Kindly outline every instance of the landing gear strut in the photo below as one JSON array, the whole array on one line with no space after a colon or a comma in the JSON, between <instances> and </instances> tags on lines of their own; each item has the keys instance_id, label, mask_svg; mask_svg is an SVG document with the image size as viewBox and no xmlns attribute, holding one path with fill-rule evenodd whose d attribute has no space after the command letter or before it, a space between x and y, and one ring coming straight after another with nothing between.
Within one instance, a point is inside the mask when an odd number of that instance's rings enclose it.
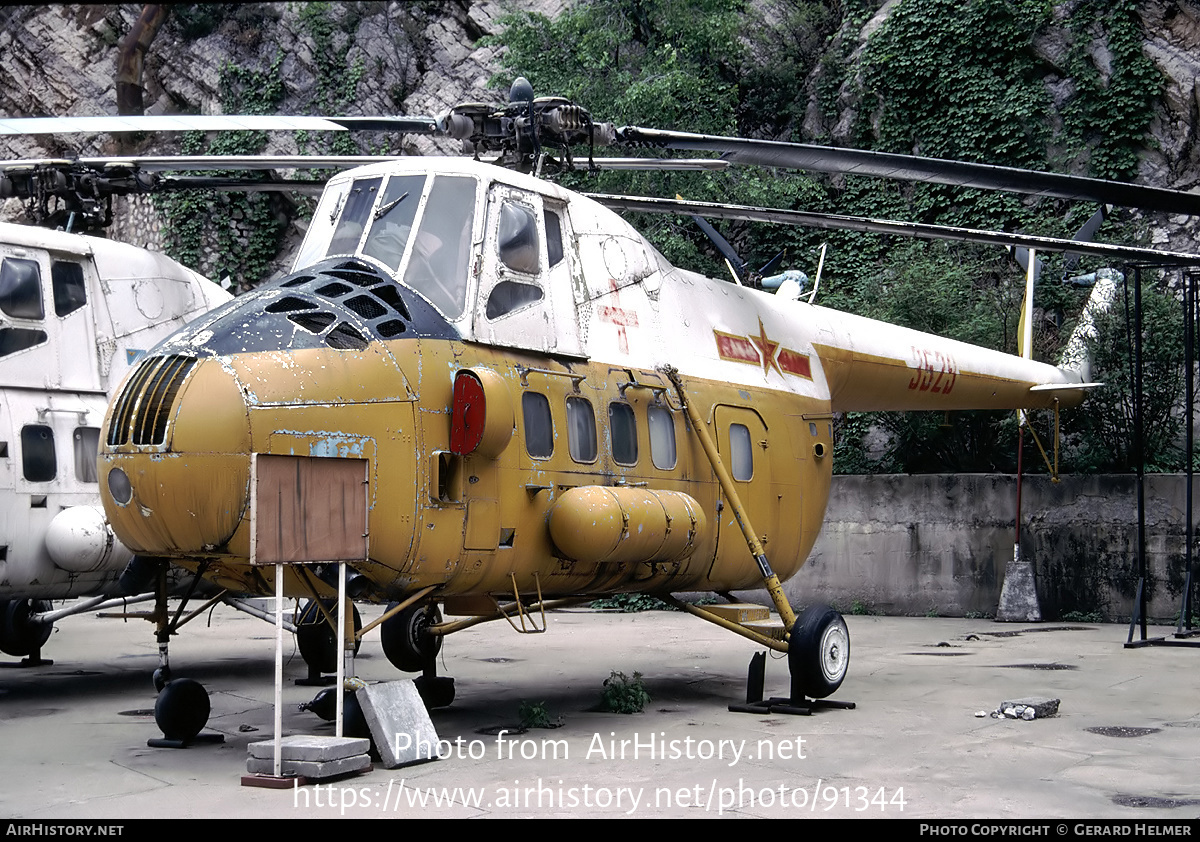
<instances>
[{"instance_id":1,"label":"landing gear strut","mask_svg":"<svg viewBox=\"0 0 1200 842\"><path fill-rule=\"evenodd\" d=\"M177 630L184 609L200 580L206 565L201 564L189 589L172 618L168 612L167 564L159 561L156 581L154 610L151 617L155 621L160 664L153 674L153 683L158 694L155 705L155 720L164 737L148 739L147 744L152 747L183 748L197 742L223 742L223 734L200 734L206 724L211 710L208 693L200 682L187 678L172 678L169 660L169 639Z\"/></svg>"},{"instance_id":2,"label":"landing gear strut","mask_svg":"<svg viewBox=\"0 0 1200 842\"><path fill-rule=\"evenodd\" d=\"M381 641L384 652L390 663L402 671L409 672L421 671L422 675L415 679L414 683L427 708L445 707L452 703L455 693L453 678L436 675L436 659L442 645L442 636L428 633L429 627L440 623L442 619L439 609L432 603L415 603L384 621L381 627Z\"/></svg>"},{"instance_id":3,"label":"landing gear strut","mask_svg":"<svg viewBox=\"0 0 1200 842\"><path fill-rule=\"evenodd\" d=\"M340 635L336 634L315 601L310 600L305 605L296 622L296 638L299 651L309 669L308 676L295 682L303 686L320 686L332 683L335 679L324 674L337 672L338 660L341 656ZM357 636L363 625L358 608L352 606L354 628L355 634L354 651L357 656L362 641ZM327 610L336 614L336 601L328 600L322 603Z\"/></svg>"}]
</instances>

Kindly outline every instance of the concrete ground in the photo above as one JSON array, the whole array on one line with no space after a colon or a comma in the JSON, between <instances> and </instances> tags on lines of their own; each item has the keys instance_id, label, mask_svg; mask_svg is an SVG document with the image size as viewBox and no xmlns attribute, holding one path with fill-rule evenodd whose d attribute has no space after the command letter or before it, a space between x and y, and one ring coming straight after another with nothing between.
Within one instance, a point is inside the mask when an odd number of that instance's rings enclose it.
<instances>
[{"instance_id":1,"label":"concrete ground","mask_svg":"<svg viewBox=\"0 0 1200 842\"><path fill-rule=\"evenodd\" d=\"M1106 625L1006 625L984 620L847 616L852 642L850 674L836 698L857 702L856 710L827 710L810 717L730 713L726 706L743 698L747 664L755 647L730 633L679 613L610 614L578 610L552 614L546 635L518 635L502 622L471 628L448 639L439 670L457 681L457 700L432 719L451 757L407 768L375 770L337 783L278 791L241 786L249 743L272 735L274 632L268 624L220 607L208 622L194 621L171 643L174 673L204 682L211 694L209 729L225 735L224 743L179 750L148 748L146 739L158 736L150 674L158 662L150 624L84 616L62 622L44 652L55 664L37 669L0 669L0 816L31 819L166 817L424 817L679 816L1195 819L1200 812L1200 784L1191 773L1200 751L1199 650L1179 648L1124 649L1125 627ZM318 691L292 683L306 670L289 637L285 653L284 733L332 734L332 725L296 708ZM603 682L614 671L641 673L652 700L641 715L598 712ZM1008 699L1026 696L1061 698L1059 716L1030 722L975 717ZM366 681L398 680L372 632L355 664ZM497 730L518 728L522 703L541 705L561 726L496 737ZM781 695L788 689L785 661L767 660L767 693Z\"/></svg>"}]
</instances>

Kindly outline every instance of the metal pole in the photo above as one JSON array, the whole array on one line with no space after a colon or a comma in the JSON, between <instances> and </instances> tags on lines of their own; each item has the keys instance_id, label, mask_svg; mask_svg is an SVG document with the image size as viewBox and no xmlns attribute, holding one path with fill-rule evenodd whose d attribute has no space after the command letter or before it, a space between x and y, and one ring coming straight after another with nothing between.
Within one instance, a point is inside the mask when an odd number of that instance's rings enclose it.
<instances>
[{"instance_id":1,"label":"metal pole","mask_svg":"<svg viewBox=\"0 0 1200 842\"><path fill-rule=\"evenodd\" d=\"M343 735L346 636L346 597L345 562L338 562L338 607L337 618L338 632L336 636L338 650L336 678L336 723L335 736L341 739Z\"/></svg>"},{"instance_id":2,"label":"metal pole","mask_svg":"<svg viewBox=\"0 0 1200 842\"><path fill-rule=\"evenodd\" d=\"M1134 386L1135 446L1138 523L1137 544L1139 574L1144 586L1139 589L1139 607L1141 636L1144 641L1147 637L1146 597L1144 584L1148 575L1145 553L1145 456L1144 433L1143 366L1142 352L1143 338L1143 320L1141 296L1141 267L1134 267L1134 345L1135 363Z\"/></svg>"},{"instance_id":3,"label":"metal pole","mask_svg":"<svg viewBox=\"0 0 1200 842\"><path fill-rule=\"evenodd\" d=\"M274 704L274 728L273 773L276 778L282 777L281 741L282 737L282 693L283 671L283 616L284 594L284 566L280 563L275 563L275 614L276 636Z\"/></svg>"},{"instance_id":4,"label":"metal pole","mask_svg":"<svg viewBox=\"0 0 1200 842\"><path fill-rule=\"evenodd\" d=\"M1184 369L1186 381L1185 388L1186 421L1185 442L1186 479L1185 530L1185 579L1179 619L1177 625L1177 636L1191 630L1191 594L1193 579L1193 488L1194 474L1193 463L1195 408L1195 397L1194 390L1195 368L1194 363L1195 349L1196 307L1195 274L1186 271L1183 275L1185 321L1184 327L1185 363Z\"/></svg>"}]
</instances>

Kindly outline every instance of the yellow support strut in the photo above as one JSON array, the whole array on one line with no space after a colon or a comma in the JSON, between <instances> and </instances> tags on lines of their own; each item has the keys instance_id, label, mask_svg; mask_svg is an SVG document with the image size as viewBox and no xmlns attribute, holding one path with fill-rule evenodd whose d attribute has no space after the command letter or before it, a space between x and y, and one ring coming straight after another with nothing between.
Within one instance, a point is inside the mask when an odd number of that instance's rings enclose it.
<instances>
[{"instance_id":1,"label":"yellow support strut","mask_svg":"<svg viewBox=\"0 0 1200 842\"><path fill-rule=\"evenodd\" d=\"M683 407L701 443L702 447L716 474L722 490L732 508L736 519L746 540L749 549L759 569L766 587L789 635L796 619L777 576L770 567L764 548L758 539L733 484L733 480L724 465L703 420L698 415L687 398L677 370L669 366L661 369L675 387Z\"/></svg>"}]
</instances>

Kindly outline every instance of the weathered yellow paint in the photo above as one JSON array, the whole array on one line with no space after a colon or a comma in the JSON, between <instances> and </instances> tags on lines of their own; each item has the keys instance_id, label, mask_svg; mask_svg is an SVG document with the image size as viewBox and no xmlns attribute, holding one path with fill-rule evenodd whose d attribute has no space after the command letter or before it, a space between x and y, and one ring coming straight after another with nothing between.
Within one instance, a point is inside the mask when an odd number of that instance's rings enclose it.
<instances>
[{"instance_id":1,"label":"weathered yellow paint","mask_svg":"<svg viewBox=\"0 0 1200 842\"><path fill-rule=\"evenodd\" d=\"M126 507L110 506L109 517L118 533L132 539L137 550L194 566L200 558L209 560L209 577L245 591L271 592L271 575L250 569L249 467L250 452L363 458L368 461L370 561L358 568L376 584L376 598L394 599L428 585L439 585L439 596L511 594L514 579L522 593L541 589L546 597L633 591L724 590L758 586L760 575L740 536L719 537L717 525L721 490L684 413L669 402L664 379L657 372L625 369L447 341L400 339L387 342L385 351L304 350L282 368L278 351L202 359L176 399L175 417L215 419L210 428L190 422L169 428L164 445L104 447L105 468L122 465L134 484L134 500ZM829 405L818 400L717 382L689 380L685 388L703 415L753 420L756 475L744 485L776 570L784 579L799 569L816 539L829 483L830 461L806 458L817 437L828 445L827 420L813 438L804 416L828 418ZM617 485L687 495L710 525L696 530L689 552L605 560L556 547L547 523L560 498L573 487ZM454 374L461 369L483 372L496 405L517 407L507 443L495 454L449 454L450 409ZM528 390L544 395L549 402L555 435L553 454L546 458L531 457L526 447L520 397ZM581 464L570 457L566 397L588 399L596 416L599 448L595 460ZM638 458L635 465L615 462L605 430L609 403L628 403L636 413ZM651 404L668 409L674 427L677 461L671 469L654 467L646 411ZM290 579L284 584L289 595L308 596L308 590Z\"/></svg>"},{"instance_id":2,"label":"weathered yellow paint","mask_svg":"<svg viewBox=\"0 0 1200 842\"><path fill-rule=\"evenodd\" d=\"M697 502L688 495L675 491L661 491L645 488L582 486L565 491L558 496L549 516L550 534L557 549L571 559L588 562L672 562L690 555L706 526L706 519Z\"/></svg>"}]
</instances>

